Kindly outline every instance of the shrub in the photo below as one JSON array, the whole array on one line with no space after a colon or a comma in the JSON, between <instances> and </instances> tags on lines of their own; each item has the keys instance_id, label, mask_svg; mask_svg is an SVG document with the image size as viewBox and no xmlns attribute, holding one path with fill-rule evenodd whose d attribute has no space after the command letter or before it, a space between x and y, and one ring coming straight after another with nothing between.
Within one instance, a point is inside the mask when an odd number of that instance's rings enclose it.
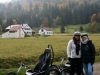
<instances>
[{"instance_id":1,"label":"shrub","mask_svg":"<svg viewBox=\"0 0 100 75\"><path fill-rule=\"evenodd\" d=\"M36 34L33 36L42 36L40 34Z\"/></svg>"},{"instance_id":2,"label":"shrub","mask_svg":"<svg viewBox=\"0 0 100 75\"><path fill-rule=\"evenodd\" d=\"M87 28L85 30L90 33L99 33L100 31L100 23L99 23L95 21L91 23L88 23L88 26L84 27Z\"/></svg>"}]
</instances>

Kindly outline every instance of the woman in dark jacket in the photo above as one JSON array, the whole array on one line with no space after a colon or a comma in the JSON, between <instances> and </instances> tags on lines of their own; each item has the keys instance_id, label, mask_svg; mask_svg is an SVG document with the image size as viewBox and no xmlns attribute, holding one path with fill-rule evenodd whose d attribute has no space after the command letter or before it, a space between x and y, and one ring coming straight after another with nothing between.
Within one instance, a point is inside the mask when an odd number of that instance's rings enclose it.
<instances>
[{"instance_id":1,"label":"woman in dark jacket","mask_svg":"<svg viewBox=\"0 0 100 75\"><path fill-rule=\"evenodd\" d=\"M91 70L93 70L93 66L95 59L95 49L94 45L90 39L89 41L88 35L85 33L84 33L80 36L82 37L81 46L81 57L83 65L84 71L85 69L85 74L88 75L93 75L93 71Z\"/></svg>"}]
</instances>

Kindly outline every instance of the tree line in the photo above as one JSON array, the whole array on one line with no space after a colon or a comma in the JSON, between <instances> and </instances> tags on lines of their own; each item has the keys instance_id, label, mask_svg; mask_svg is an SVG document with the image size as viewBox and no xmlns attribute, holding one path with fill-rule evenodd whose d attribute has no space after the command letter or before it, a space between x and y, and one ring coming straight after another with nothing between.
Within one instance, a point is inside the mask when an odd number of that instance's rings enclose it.
<instances>
[{"instance_id":1,"label":"tree line","mask_svg":"<svg viewBox=\"0 0 100 75\"><path fill-rule=\"evenodd\" d=\"M17 0L17 1L15 0L16 2L13 1L9 3L0 3L0 25L2 25L2 30L5 31L5 27L10 26L8 25L18 24L27 23L32 27L40 27L41 25L44 26L52 27L61 26L63 27L64 26L72 24L85 24L89 22L90 22L90 20L93 13L98 14L100 11L99 6L100 8L99 0L94 1L96 2L91 2L92 0L88 1L90 0L78 0L80 1L74 0L76 1L72 0ZM39 1L37 2L34 1Z\"/></svg>"}]
</instances>

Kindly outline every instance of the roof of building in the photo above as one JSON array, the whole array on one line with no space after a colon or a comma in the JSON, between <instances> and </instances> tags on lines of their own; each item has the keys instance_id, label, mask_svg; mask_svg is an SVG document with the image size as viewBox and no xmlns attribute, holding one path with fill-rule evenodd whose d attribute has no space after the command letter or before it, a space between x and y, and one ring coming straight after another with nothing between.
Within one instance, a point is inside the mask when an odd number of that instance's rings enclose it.
<instances>
[{"instance_id":1,"label":"roof of building","mask_svg":"<svg viewBox=\"0 0 100 75\"><path fill-rule=\"evenodd\" d=\"M22 26L15 26L13 27L8 31L16 31Z\"/></svg>"},{"instance_id":2,"label":"roof of building","mask_svg":"<svg viewBox=\"0 0 100 75\"><path fill-rule=\"evenodd\" d=\"M45 29L47 31L51 31L49 27L43 27L43 29Z\"/></svg>"},{"instance_id":3,"label":"roof of building","mask_svg":"<svg viewBox=\"0 0 100 75\"><path fill-rule=\"evenodd\" d=\"M9 26L5 29L10 29L15 26L20 26L18 25L11 25Z\"/></svg>"},{"instance_id":4,"label":"roof of building","mask_svg":"<svg viewBox=\"0 0 100 75\"><path fill-rule=\"evenodd\" d=\"M22 26L20 27L24 28L29 24L19 24L15 25L11 25L6 28L6 29L10 29L15 26Z\"/></svg>"},{"instance_id":5,"label":"roof of building","mask_svg":"<svg viewBox=\"0 0 100 75\"><path fill-rule=\"evenodd\" d=\"M24 28L29 24L21 24L22 28Z\"/></svg>"}]
</instances>

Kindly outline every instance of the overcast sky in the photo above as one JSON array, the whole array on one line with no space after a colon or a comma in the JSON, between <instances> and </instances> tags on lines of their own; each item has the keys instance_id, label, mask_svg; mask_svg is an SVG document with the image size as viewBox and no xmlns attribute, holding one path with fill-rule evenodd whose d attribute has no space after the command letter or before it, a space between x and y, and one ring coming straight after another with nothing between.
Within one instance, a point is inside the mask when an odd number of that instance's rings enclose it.
<instances>
[{"instance_id":1,"label":"overcast sky","mask_svg":"<svg viewBox=\"0 0 100 75\"><path fill-rule=\"evenodd\" d=\"M0 0L0 2L4 2L2 3L6 2L10 2L12 0Z\"/></svg>"}]
</instances>

